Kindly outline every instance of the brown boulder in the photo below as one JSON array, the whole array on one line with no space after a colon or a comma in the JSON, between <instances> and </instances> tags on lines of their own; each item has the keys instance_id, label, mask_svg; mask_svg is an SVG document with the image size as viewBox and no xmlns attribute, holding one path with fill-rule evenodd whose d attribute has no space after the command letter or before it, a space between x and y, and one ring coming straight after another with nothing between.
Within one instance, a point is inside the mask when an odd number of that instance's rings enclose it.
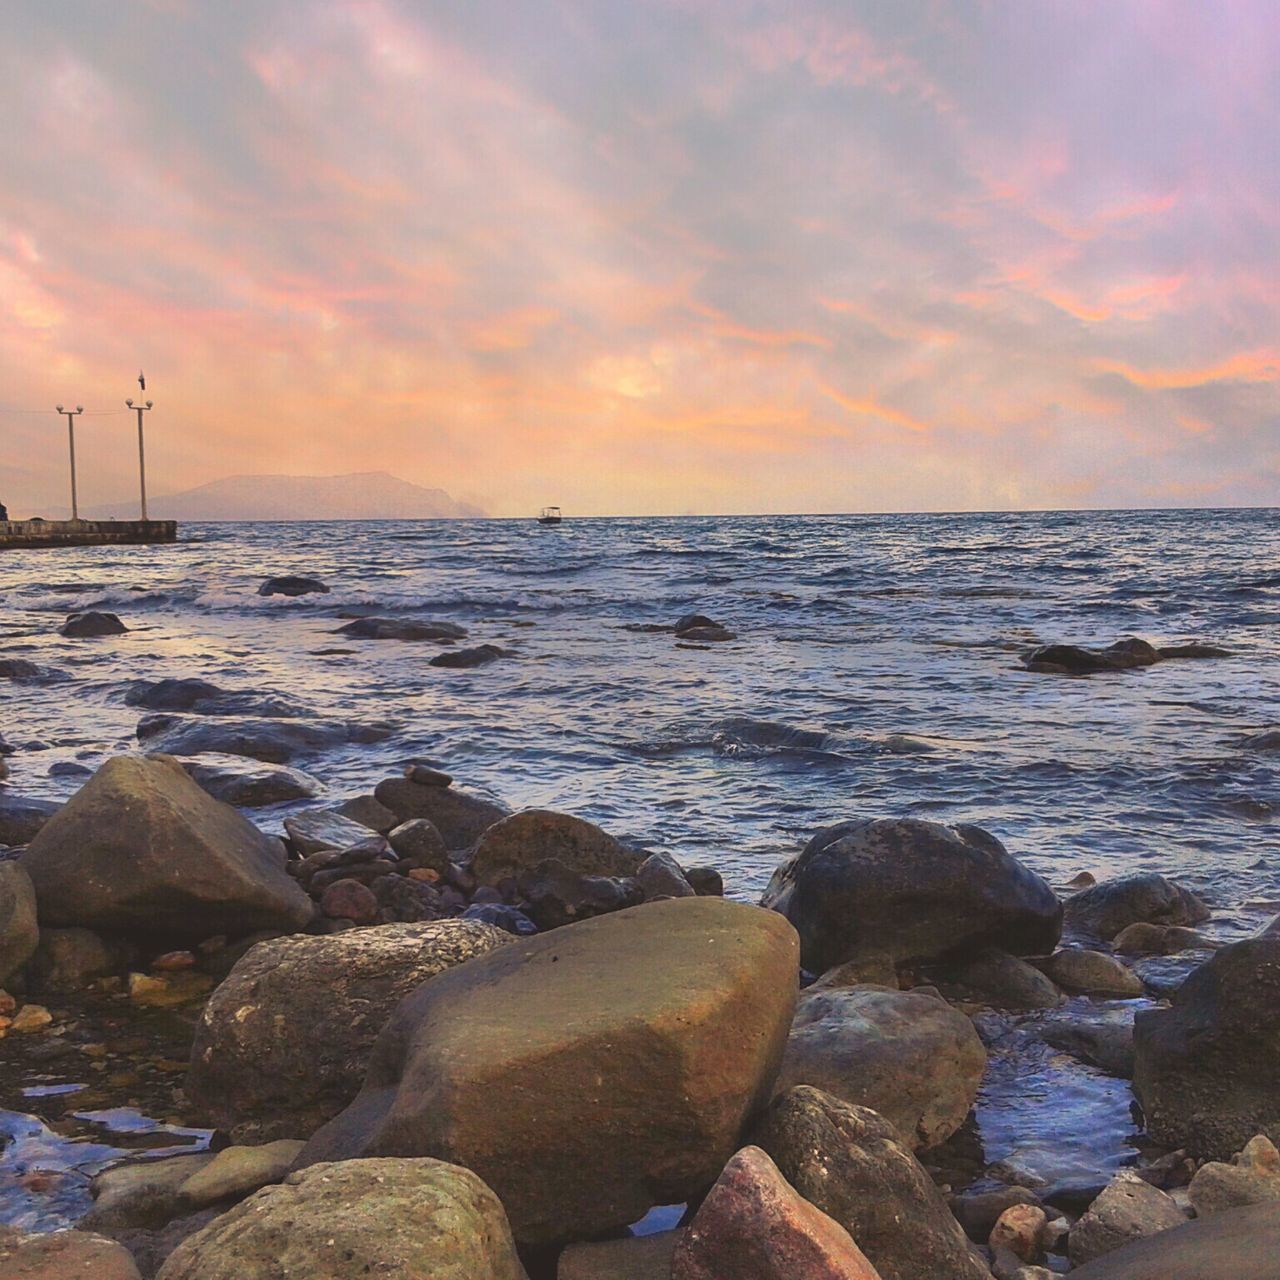
<instances>
[{"instance_id":1,"label":"brown boulder","mask_svg":"<svg viewBox=\"0 0 1280 1280\"><path fill-rule=\"evenodd\" d=\"M434 824L450 850L469 849L488 827L508 816L510 810L501 804L458 788L418 783L407 777L386 779L378 784L374 793L377 800L394 814L399 824L415 818L426 818Z\"/></svg>"},{"instance_id":2,"label":"brown boulder","mask_svg":"<svg viewBox=\"0 0 1280 1280\"><path fill-rule=\"evenodd\" d=\"M114 1241L98 1235L74 1230L59 1231L48 1234L24 1234L7 1227L0 1227L0 1279L5 1280L96 1280L140 1280L140 1274L129 1251Z\"/></svg>"},{"instance_id":3,"label":"brown boulder","mask_svg":"<svg viewBox=\"0 0 1280 1280\"><path fill-rule=\"evenodd\" d=\"M599 827L582 819L552 811L534 809L516 813L495 823L480 836L471 858L471 869L479 883L493 885L507 878L515 879L551 858L576 875L615 877L635 876L643 859L625 849Z\"/></svg>"}]
</instances>

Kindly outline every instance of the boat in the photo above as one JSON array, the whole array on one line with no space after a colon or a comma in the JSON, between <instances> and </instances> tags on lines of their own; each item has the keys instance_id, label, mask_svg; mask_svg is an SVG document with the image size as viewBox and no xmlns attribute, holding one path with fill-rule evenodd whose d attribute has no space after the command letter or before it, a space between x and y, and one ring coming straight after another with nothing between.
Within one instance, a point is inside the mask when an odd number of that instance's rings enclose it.
<instances>
[{"instance_id":1,"label":"boat","mask_svg":"<svg viewBox=\"0 0 1280 1280\"><path fill-rule=\"evenodd\" d=\"M537 518L539 523L543 525L556 525L561 523L563 519L560 507L556 506L548 506L543 508Z\"/></svg>"}]
</instances>

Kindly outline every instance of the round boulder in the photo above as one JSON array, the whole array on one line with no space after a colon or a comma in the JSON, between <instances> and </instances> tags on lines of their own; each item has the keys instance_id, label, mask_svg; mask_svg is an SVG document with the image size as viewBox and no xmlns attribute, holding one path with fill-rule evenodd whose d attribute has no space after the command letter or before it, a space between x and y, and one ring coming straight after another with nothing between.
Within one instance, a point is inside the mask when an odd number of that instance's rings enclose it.
<instances>
[{"instance_id":1,"label":"round boulder","mask_svg":"<svg viewBox=\"0 0 1280 1280\"><path fill-rule=\"evenodd\" d=\"M350 1107L312 1138L299 1163L382 1155L431 1155L472 1168L497 1192L507 1210L517 1240L534 1246L587 1238L633 1223L655 1204L678 1203L707 1190L736 1148L744 1126L769 1098L794 1010L798 958L795 932L777 915L719 899L694 897L647 904L511 943L425 984L400 1004L377 1042L362 1091Z\"/></svg>"},{"instance_id":2,"label":"round boulder","mask_svg":"<svg viewBox=\"0 0 1280 1280\"><path fill-rule=\"evenodd\" d=\"M244 955L209 999L196 1030L185 1093L195 1113L206 1123L261 1140L310 1135L356 1097L377 1035L401 998L446 970L510 942L511 934L479 921L440 921L352 930L325 936L300 935L262 941Z\"/></svg>"},{"instance_id":3,"label":"round boulder","mask_svg":"<svg viewBox=\"0 0 1280 1280\"><path fill-rule=\"evenodd\" d=\"M93 638L124 634L130 629L114 614L109 612L90 611L70 614L57 633L68 638Z\"/></svg>"},{"instance_id":4,"label":"round boulder","mask_svg":"<svg viewBox=\"0 0 1280 1280\"><path fill-rule=\"evenodd\" d=\"M1072 933L1110 942L1129 926L1138 922L1161 925L1191 926L1207 920L1211 914L1207 905L1192 892L1156 873L1139 873L1103 882L1069 897L1064 904L1064 926Z\"/></svg>"},{"instance_id":5,"label":"round boulder","mask_svg":"<svg viewBox=\"0 0 1280 1280\"><path fill-rule=\"evenodd\" d=\"M578 875L626 877L635 875L643 859L624 848L600 828L582 819L548 810L531 809L504 818L488 828L476 843L470 867L479 883L492 885L509 878L517 878L547 859L554 859L569 871Z\"/></svg>"},{"instance_id":6,"label":"round boulder","mask_svg":"<svg viewBox=\"0 0 1280 1280\"><path fill-rule=\"evenodd\" d=\"M821 973L867 951L885 952L897 963L927 960L993 946L1013 954L1045 954L1058 942L1062 905L1046 882L1010 855L996 838L974 825L947 826L915 819L859 819L838 824L818 833L798 856L777 868L761 904L785 915L800 933L803 967Z\"/></svg>"}]
</instances>

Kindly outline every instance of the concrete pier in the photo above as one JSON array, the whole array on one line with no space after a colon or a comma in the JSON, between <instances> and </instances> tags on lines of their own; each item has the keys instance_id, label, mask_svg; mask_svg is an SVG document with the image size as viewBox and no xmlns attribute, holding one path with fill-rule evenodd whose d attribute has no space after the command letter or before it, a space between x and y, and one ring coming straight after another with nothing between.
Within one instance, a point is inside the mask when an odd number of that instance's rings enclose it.
<instances>
[{"instance_id":1,"label":"concrete pier","mask_svg":"<svg viewBox=\"0 0 1280 1280\"><path fill-rule=\"evenodd\" d=\"M24 521L0 521L0 550L76 546L170 543L177 541L177 521L92 521L88 520L54 521L33 519Z\"/></svg>"}]
</instances>

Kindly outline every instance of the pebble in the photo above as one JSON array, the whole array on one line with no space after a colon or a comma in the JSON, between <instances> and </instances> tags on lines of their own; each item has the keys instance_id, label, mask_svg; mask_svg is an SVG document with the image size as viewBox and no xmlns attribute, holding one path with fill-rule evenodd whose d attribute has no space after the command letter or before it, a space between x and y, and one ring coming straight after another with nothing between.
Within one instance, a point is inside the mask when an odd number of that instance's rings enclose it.
<instances>
[{"instance_id":1,"label":"pebble","mask_svg":"<svg viewBox=\"0 0 1280 1280\"><path fill-rule=\"evenodd\" d=\"M53 1023L53 1017L49 1010L43 1006L35 1004L27 1004L20 1009L13 1018L8 1029L16 1033L30 1033L41 1029Z\"/></svg>"}]
</instances>

